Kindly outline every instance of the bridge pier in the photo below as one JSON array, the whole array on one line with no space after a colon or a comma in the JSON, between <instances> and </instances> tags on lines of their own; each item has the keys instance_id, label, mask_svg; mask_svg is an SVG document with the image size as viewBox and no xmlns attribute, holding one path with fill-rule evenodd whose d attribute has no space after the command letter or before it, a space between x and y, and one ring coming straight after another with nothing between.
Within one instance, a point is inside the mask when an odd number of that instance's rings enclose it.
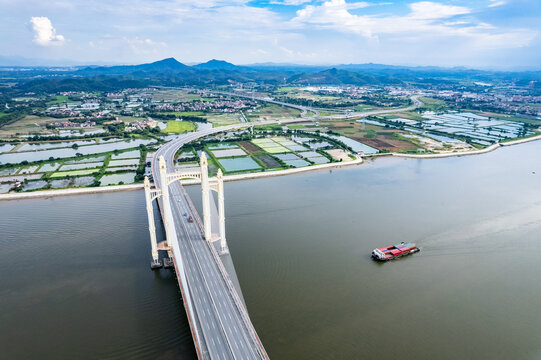
<instances>
[{"instance_id":1,"label":"bridge pier","mask_svg":"<svg viewBox=\"0 0 541 360\"><path fill-rule=\"evenodd\" d=\"M218 204L219 227L220 241L220 249L222 254L228 252L225 234L225 210L224 197L223 174L220 168L217 174L217 182Z\"/></svg>"},{"instance_id":2,"label":"bridge pier","mask_svg":"<svg viewBox=\"0 0 541 360\"><path fill-rule=\"evenodd\" d=\"M162 185L160 189L161 193L162 202L163 210L163 222L166 234L167 246L168 249L171 249L172 245L172 236L171 231L169 227L169 219L172 219L169 196L169 191L167 175L167 169L165 160L163 156L160 156L159 161L159 168L160 182ZM169 256L171 256L170 252Z\"/></svg>"},{"instance_id":3,"label":"bridge pier","mask_svg":"<svg viewBox=\"0 0 541 360\"><path fill-rule=\"evenodd\" d=\"M150 183L149 179L145 175L144 181L144 185L146 205L147 214L149 226L149 230L151 243L151 252L152 256L151 267L152 269L159 268L162 266L158 253L156 236L154 216L153 208L152 203L152 192L150 188Z\"/></svg>"},{"instance_id":4,"label":"bridge pier","mask_svg":"<svg viewBox=\"0 0 541 360\"><path fill-rule=\"evenodd\" d=\"M211 223L210 208L210 189L208 175L208 161L206 156L203 151L200 158L201 179L202 197L203 218L204 232L204 236L207 241L210 242L212 241Z\"/></svg>"}]
</instances>

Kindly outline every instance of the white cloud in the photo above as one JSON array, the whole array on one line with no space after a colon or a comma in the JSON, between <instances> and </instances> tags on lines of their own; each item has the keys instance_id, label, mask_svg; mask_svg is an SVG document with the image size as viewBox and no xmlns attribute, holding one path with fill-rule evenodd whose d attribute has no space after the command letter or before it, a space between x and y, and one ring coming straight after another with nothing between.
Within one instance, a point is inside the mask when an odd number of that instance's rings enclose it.
<instances>
[{"instance_id":1,"label":"white cloud","mask_svg":"<svg viewBox=\"0 0 541 360\"><path fill-rule=\"evenodd\" d=\"M55 29L52 25L51 21L46 17L32 17L30 21L32 28L34 32L34 43L42 46L61 45L64 43L65 39L63 35L57 35Z\"/></svg>"},{"instance_id":2,"label":"white cloud","mask_svg":"<svg viewBox=\"0 0 541 360\"><path fill-rule=\"evenodd\" d=\"M150 39L141 39L137 37L133 39L124 39L132 51L136 54L148 54L159 53L168 46L165 42L157 42Z\"/></svg>"},{"instance_id":3,"label":"white cloud","mask_svg":"<svg viewBox=\"0 0 541 360\"><path fill-rule=\"evenodd\" d=\"M411 10L410 17L414 19L439 19L452 17L458 15L462 15L470 13L472 11L470 9L463 7L446 5L434 2L425 1L421 2L413 3L410 6Z\"/></svg>"},{"instance_id":4,"label":"white cloud","mask_svg":"<svg viewBox=\"0 0 541 360\"><path fill-rule=\"evenodd\" d=\"M301 25L337 30L346 33L354 33L369 39L374 39L379 41L381 37L411 41L418 43L449 40L456 41L457 39L468 40L478 48L516 48L526 46L531 42L536 35L536 31L518 29L512 30L500 31L490 24L478 22L463 16L472 14L472 10L466 7L447 5L435 2L425 1L410 4L410 13L401 16L395 15L359 15L353 14L348 10L362 3L348 3L344 0L329 0L318 6L310 5L297 11L297 15L291 22Z\"/></svg>"},{"instance_id":5,"label":"white cloud","mask_svg":"<svg viewBox=\"0 0 541 360\"><path fill-rule=\"evenodd\" d=\"M275 0L270 2L272 4L285 5L289 5L296 6L311 2L313 0Z\"/></svg>"},{"instance_id":6,"label":"white cloud","mask_svg":"<svg viewBox=\"0 0 541 360\"><path fill-rule=\"evenodd\" d=\"M496 7L501 6L506 4L506 1L502 0L489 0L491 3L487 6L492 7Z\"/></svg>"}]
</instances>

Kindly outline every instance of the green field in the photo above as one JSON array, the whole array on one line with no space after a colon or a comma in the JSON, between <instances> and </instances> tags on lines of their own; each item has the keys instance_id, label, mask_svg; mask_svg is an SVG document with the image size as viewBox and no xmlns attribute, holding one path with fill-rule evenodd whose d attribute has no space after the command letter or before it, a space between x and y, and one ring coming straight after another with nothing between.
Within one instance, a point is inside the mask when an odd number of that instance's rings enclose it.
<instances>
[{"instance_id":1,"label":"green field","mask_svg":"<svg viewBox=\"0 0 541 360\"><path fill-rule=\"evenodd\" d=\"M47 102L51 105L57 104L64 103L68 101L68 96L62 95L57 95L55 100Z\"/></svg>"},{"instance_id":2,"label":"green field","mask_svg":"<svg viewBox=\"0 0 541 360\"><path fill-rule=\"evenodd\" d=\"M448 107L445 101L438 99L431 98L425 97L421 97L420 99L423 103L424 105L420 108L430 111L438 112L439 111L443 111L448 109Z\"/></svg>"},{"instance_id":3,"label":"green field","mask_svg":"<svg viewBox=\"0 0 541 360\"><path fill-rule=\"evenodd\" d=\"M201 98L201 96L196 94L188 94L183 97L187 100L200 100Z\"/></svg>"},{"instance_id":4,"label":"green field","mask_svg":"<svg viewBox=\"0 0 541 360\"><path fill-rule=\"evenodd\" d=\"M94 169L89 169L77 170L61 172L56 172L49 177L52 178L57 178L69 176L76 176L87 175L95 173L100 171L99 167Z\"/></svg>"},{"instance_id":5,"label":"green field","mask_svg":"<svg viewBox=\"0 0 541 360\"><path fill-rule=\"evenodd\" d=\"M239 123L240 121L240 114L238 113L228 113L224 114L211 114L207 116L207 121L212 123L215 127L217 126L221 126Z\"/></svg>"},{"instance_id":6,"label":"green field","mask_svg":"<svg viewBox=\"0 0 541 360\"><path fill-rule=\"evenodd\" d=\"M278 92L288 92L296 90L298 90L298 88L294 87L281 87L276 90Z\"/></svg>"},{"instance_id":7,"label":"green field","mask_svg":"<svg viewBox=\"0 0 541 360\"><path fill-rule=\"evenodd\" d=\"M165 127L164 132L169 133L183 133L191 131L194 131L196 127L194 123L193 122L181 121L168 121L167 124L166 129Z\"/></svg>"},{"instance_id":8,"label":"green field","mask_svg":"<svg viewBox=\"0 0 541 360\"><path fill-rule=\"evenodd\" d=\"M205 114L202 112L165 112L163 113L159 113L162 115L174 115L178 117L189 116L202 116Z\"/></svg>"}]
</instances>

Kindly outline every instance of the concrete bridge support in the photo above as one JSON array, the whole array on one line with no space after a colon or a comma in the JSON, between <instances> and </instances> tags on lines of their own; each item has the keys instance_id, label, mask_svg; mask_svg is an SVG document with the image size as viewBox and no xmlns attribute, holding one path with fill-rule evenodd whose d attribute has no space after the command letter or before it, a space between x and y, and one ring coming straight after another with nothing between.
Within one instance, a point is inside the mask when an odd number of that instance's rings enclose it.
<instances>
[{"instance_id":1,"label":"concrete bridge support","mask_svg":"<svg viewBox=\"0 0 541 360\"><path fill-rule=\"evenodd\" d=\"M204 152L201 154L200 161L201 176L202 198L203 218L204 232L204 236L206 240L210 242L212 241L211 236L212 236L211 227L210 202L210 188L208 176L208 161L206 156Z\"/></svg>"},{"instance_id":2,"label":"concrete bridge support","mask_svg":"<svg viewBox=\"0 0 541 360\"><path fill-rule=\"evenodd\" d=\"M220 168L217 174L217 182L218 204L219 226L220 242L220 246L222 254L223 253L227 252L227 246L225 234L225 212L224 195L223 178L223 174Z\"/></svg>"},{"instance_id":3,"label":"concrete bridge support","mask_svg":"<svg viewBox=\"0 0 541 360\"><path fill-rule=\"evenodd\" d=\"M169 226L169 219L172 219L171 209L170 204L168 183L167 174L167 169L165 160L163 156L160 156L159 161L159 168L160 182L162 185L160 189L162 201L163 213L163 222L166 234L167 246L168 249L171 249L172 245L172 237L171 230Z\"/></svg>"},{"instance_id":4,"label":"concrete bridge support","mask_svg":"<svg viewBox=\"0 0 541 360\"><path fill-rule=\"evenodd\" d=\"M152 201L153 201L152 195L153 196L152 192L150 188L150 182L147 176L144 180L144 185L146 205L147 214L149 226L149 230L151 243L151 250L152 258L151 267L156 268L161 267L161 262L159 259L156 236L154 216Z\"/></svg>"}]
</instances>

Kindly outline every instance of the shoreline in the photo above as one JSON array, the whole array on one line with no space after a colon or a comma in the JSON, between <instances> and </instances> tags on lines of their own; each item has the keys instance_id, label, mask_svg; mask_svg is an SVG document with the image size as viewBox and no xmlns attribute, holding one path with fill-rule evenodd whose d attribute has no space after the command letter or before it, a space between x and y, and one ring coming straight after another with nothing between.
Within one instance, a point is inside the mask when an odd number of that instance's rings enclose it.
<instances>
[{"instance_id":1,"label":"shoreline","mask_svg":"<svg viewBox=\"0 0 541 360\"><path fill-rule=\"evenodd\" d=\"M120 185L101 187L72 188L53 190L40 190L29 192L25 192L4 194L0 194L0 201L11 200L19 200L46 197L77 195L99 193L140 190L144 188L144 184L139 184ZM357 159L346 162L338 162L316 165L300 168L253 173L229 175L224 176L224 182L233 181L244 180L268 177L281 176L320 170L337 168L362 164L364 161L362 157L358 157ZM181 181L182 185L192 185L199 184L201 180L192 179Z\"/></svg>"},{"instance_id":2,"label":"shoreline","mask_svg":"<svg viewBox=\"0 0 541 360\"><path fill-rule=\"evenodd\" d=\"M313 171L345 167L362 164L365 158L374 158L388 156L415 159L431 159L466 156L479 155L491 152L503 147L517 145L534 141L541 140L541 135L537 135L529 138L521 139L503 143L494 144L484 149L457 153L427 154L412 154L390 153L379 154L361 157L351 161L345 162L339 162L316 165L300 168L262 172L231 175L224 176L224 181L236 181L278 176L282 176ZM123 191L131 191L143 189L143 184L132 184L128 185L119 185L102 187L82 188L74 188L54 190L46 190L16 193L0 194L0 201L11 200L20 200L37 198L100 193ZM200 180L191 179L182 181L182 185L190 185L199 184Z\"/></svg>"}]
</instances>

